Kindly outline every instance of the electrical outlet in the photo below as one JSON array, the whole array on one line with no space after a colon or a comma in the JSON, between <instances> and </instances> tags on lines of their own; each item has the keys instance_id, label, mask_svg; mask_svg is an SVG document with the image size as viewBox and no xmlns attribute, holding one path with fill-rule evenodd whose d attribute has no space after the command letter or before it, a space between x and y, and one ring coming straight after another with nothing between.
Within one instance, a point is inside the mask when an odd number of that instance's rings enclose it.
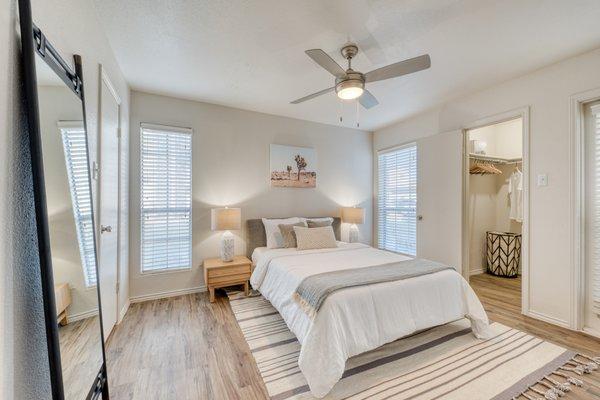
<instances>
[{"instance_id":1,"label":"electrical outlet","mask_svg":"<svg viewBox=\"0 0 600 400\"><path fill-rule=\"evenodd\" d=\"M539 187L543 187L548 186L548 178L547 174L543 173L544 174L538 174L537 177L537 186Z\"/></svg>"}]
</instances>

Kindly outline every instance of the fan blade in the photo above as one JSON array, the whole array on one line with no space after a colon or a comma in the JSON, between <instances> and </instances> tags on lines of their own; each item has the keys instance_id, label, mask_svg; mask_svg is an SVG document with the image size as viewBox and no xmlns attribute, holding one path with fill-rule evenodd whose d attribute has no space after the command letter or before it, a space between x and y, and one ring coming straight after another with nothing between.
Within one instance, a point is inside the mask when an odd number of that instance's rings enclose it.
<instances>
[{"instance_id":1,"label":"fan blade","mask_svg":"<svg viewBox=\"0 0 600 400\"><path fill-rule=\"evenodd\" d=\"M305 53L318 64L323 68L330 72L333 75L337 77L343 77L347 72L325 52L321 49L312 49L310 50L306 50Z\"/></svg>"},{"instance_id":2,"label":"fan blade","mask_svg":"<svg viewBox=\"0 0 600 400\"><path fill-rule=\"evenodd\" d=\"M360 103L365 109L369 109L379 104L378 100L374 97L372 93L365 89L364 89L363 93L358 99Z\"/></svg>"},{"instance_id":3,"label":"fan blade","mask_svg":"<svg viewBox=\"0 0 600 400\"><path fill-rule=\"evenodd\" d=\"M320 91L306 96L290 102L290 104L297 104L317 97L327 93L334 90L334 87L331 87Z\"/></svg>"},{"instance_id":4,"label":"fan blade","mask_svg":"<svg viewBox=\"0 0 600 400\"><path fill-rule=\"evenodd\" d=\"M421 56L395 63L369 72L365 74L365 82L371 82L378 81L392 78L412 73L429 68L431 64L430 56L426 54Z\"/></svg>"}]
</instances>

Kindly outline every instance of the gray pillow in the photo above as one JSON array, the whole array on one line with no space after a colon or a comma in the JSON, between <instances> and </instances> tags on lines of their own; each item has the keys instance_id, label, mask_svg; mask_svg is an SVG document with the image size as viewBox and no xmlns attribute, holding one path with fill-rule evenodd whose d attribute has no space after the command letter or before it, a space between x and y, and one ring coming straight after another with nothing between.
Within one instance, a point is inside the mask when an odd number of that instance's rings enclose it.
<instances>
[{"instance_id":1,"label":"gray pillow","mask_svg":"<svg viewBox=\"0 0 600 400\"><path fill-rule=\"evenodd\" d=\"M329 220L307 220L308 228L314 228L331 226L332 224L332 220L328 219Z\"/></svg>"},{"instance_id":2,"label":"gray pillow","mask_svg":"<svg viewBox=\"0 0 600 400\"><path fill-rule=\"evenodd\" d=\"M293 248L297 247L296 235L294 231L294 227L306 227L306 222L300 222L293 224L279 224L278 226L282 236L283 240L283 248Z\"/></svg>"}]
</instances>

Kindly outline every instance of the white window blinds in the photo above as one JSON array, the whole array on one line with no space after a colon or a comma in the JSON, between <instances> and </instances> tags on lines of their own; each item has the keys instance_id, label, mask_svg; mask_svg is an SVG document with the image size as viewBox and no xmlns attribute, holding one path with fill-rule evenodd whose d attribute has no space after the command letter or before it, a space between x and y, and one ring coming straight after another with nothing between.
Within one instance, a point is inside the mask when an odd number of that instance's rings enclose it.
<instances>
[{"instance_id":1,"label":"white window blinds","mask_svg":"<svg viewBox=\"0 0 600 400\"><path fill-rule=\"evenodd\" d=\"M179 128L161 128L142 125L141 134L141 266L143 272L174 269L191 268L192 238L192 135L191 130L183 130Z\"/></svg>"},{"instance_id":2,"label":"white window blinds","mask_svg":"<svg viewBox=\"0 0 600 400\"><path fill-rule=\"evenodd\" d=\"M415 256L416 252L416 217L417 195L417 144L411 144L394 150L379 153L378 158L378 247L383 249Z\"/></svg>"},{"instance_id":3,"label":"white window blinds","mask_svg":"<svg viewBox=\"0 0 600 400\"><path fill-rule=\"evenodd\" d=\"M74 217L85 283L88 288L97 284L94 239L90 186L90 181L87 152L86 135L82 127L60 127L61 132L67 172L73 208Z\"/></svg>"},{"instance_id":4,"label":"white window blinds","mask_svg":"<svg viewBox=\"0 0 600 400\"><path fill-rule=\"evenodd\" d=\"M590 236L587 240L588 245L590 246L588 260L591 264L591 290L594 312L600 315L600 104L595 104L590 107L590 117L589 126L590 133L588 145L591 151L590 157L592 165L589 166L589 174L592 181L588 181L591 185L590 190L588 192L592 197L589 211L591 219L591 226L589 232Z\"/></svg>"}]
</instances>

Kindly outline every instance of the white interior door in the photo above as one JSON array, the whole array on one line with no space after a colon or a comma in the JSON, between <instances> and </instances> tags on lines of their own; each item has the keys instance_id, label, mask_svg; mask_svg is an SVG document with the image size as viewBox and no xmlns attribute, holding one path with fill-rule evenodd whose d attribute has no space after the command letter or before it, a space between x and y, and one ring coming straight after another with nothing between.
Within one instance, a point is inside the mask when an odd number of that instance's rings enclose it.
<instances>
[{"instance_id":1,"label":"white interior door","mask_svg":"<svg viewBox=\"0 0 600 400\"><path fill-rule=\"evenodd\" d=\"M460 131L454 131L428 137L418 141L417 145L418 149L417 210L417 257L424 258L454 266L460 274L462 267L462 167L462 135Z\"/></svg>"},{"instance_id":2,"label":"white interior door","mask_svg":"<svg viewBox=\"0 0 600 400\"><path fill-rule=\"evenodd\" d=\"M117 321L118 311L118 300L117 296L118 290L118 236L119 166L119 101L110 84L106 79L102 79L100 113L101 120L100 147L100 189L99 194L100 198L99 217L100 225L99 246L99 268L103 321L104 339L108 338Z\"/></svg>"}]
</instances>

